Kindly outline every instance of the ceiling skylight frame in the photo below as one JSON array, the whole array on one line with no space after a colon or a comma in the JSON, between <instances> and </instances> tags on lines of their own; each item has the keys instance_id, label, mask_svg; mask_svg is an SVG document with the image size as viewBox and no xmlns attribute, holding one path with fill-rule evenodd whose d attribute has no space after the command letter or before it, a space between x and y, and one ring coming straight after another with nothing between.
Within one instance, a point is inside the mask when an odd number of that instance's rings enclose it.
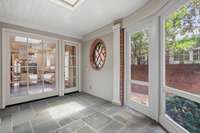
<instances>
[{"instance_id":1,"label":"ceiling skylight frame","mask_svg":"<svg viewBox=\"0 0 200 133\"><path fill-rule=\"evenodd\" d=\"M67 0L60 0L60 1L65 3L73 7L77 6L76 5L76 3L77 5L80 0L75 0L75 2L73 3L71 3Z\"/></svg>"},{"instance_id":2,"label":"ceiling skylight frame","mask_svg":"<svg viewBox=\"0 0 200 133\"><path fill-rule=\"evenodd\" d=\"M74 0L76 1L72 3L72 2L69 1L71 0L50 0L52 3L53 1L53 3L66 8L72 10L76 9L83 1L84 3L84 0Z\"/></svg>"}]
</instances>

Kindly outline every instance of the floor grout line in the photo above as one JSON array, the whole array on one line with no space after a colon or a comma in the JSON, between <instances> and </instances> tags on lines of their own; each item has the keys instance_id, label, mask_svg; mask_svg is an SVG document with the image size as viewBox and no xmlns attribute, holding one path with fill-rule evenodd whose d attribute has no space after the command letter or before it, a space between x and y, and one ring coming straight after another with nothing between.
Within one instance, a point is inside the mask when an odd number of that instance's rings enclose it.
<instances>
[{"instance_id":1,"label":"floor grout line","mask_svg":"<svg viewBox=\"0 0 200 133\"><path fill-rule=\"evenodd\" d=\"M113 122L119 130L115 132L119 132L127 128L128 124L132 122L131 116L135 114L130 112L129 112L129 108L125 107L119 107L121 108L116 107L108 102L109 101L104 101L101 99L94 97L90 97L86 95L70 95L70 97L67 96L63 98L53 99L51 100L53 101L45 100L41 100L35 103L34 102L30 102L28 108L25 106L24 110L25 109L28 109L28 113L31 112L30 114L31 118L30 120L26 120L30 125L30 126L32 133L36 133L34 132L40 128L41 127L35 127L33 121L37 119L38 120L45 120L46 116L45 114L47 114L47 118L49 118L49 121L54 123L54 125L58 125L59 127L55 126L57 129L52 130L46 126L47 130L51 133L55 133L55 132L63 129L64 128L68 129L68 128L72 127L73 132L81 132L82 127L87 127L96 133L102 132L104 129L108 130L112 130L113 127L111 126ZM76 102L77 104L78 105L74 104L72 109L73 113L71 116L70 113L68 118L66 115L66 120L64 120L65 125L60 123L60 119L55 118L51 116L48 112L44 113L45 110L50 108L59 105L57 106L64 104L64 109L72 106L71 105L69 106L66 104L72 102ZM12 114L14 114L13 110L11 110L10 121L11 129L11 133L13 133L14 127L14 122L18 122L13 120L13 116L16 117ZM57 108L55 108L58 114L59 113L63 113L67 115L68 115L68 111L67 110L63 112L62 110L63 106L59 111L60 107L58 108ZM23 106L20 105L15 108L15 112L23 111ZM76 123L77 121L80 125L74 130L74 129L72 124ZM81 105L80 106L84 106L84 109L80 110L79 109L76 115L75 111L79 108L79 103ZM125 121L124 122L117 118L116 116L122 117ZM97 116L92 116L92 115L96 114L97 113L102 114ZM89 117L93 117L91 118L95 121L91 121L91 119L86 120ZM126 113L130 113L130 116L125 116L127 115ZM96 120L100 121L98 122L100 123L95 123ZM96 126L100 128L96 129L95 128ZM44 118L41 116L45 115L45 117ZM64 119L65 119L65 117L60 117ZM95 124L96 125L91 124L91 122ZM75 110L73 110L74 107ZM106 119L103 118L106 117ZM23 127L25 126L20 126Z\"/></svg>"},{"instance_id":2,"label":"floor grout line","mask_svg":"<svg viewBox=\"0 0 200 133\"><path fill-rule=\"evenodd\" d=\"M87 126L90 128L92 129L90 130L92 130L96 133L98 132L94 129L94 128L84 121L84 122L86 125Z\"/></svg>"}]
</instances>

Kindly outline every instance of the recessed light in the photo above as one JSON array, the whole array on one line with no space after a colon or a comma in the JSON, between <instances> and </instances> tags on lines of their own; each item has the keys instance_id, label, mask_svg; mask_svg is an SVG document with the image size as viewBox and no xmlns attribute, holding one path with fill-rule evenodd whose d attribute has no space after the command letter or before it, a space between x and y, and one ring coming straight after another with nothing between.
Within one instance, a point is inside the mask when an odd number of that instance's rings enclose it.
<instances>
[{"instance_id":1,"label":"recessed light","mask_svg":"<svg viewBox=\"0 0 200 133\"><path fill-rule=\"evenodd\" d=\"M73 10L81 4L84 0L49 0L52 2L56 4L64 7L69 9Z\"/></svg>"}]
</instances>

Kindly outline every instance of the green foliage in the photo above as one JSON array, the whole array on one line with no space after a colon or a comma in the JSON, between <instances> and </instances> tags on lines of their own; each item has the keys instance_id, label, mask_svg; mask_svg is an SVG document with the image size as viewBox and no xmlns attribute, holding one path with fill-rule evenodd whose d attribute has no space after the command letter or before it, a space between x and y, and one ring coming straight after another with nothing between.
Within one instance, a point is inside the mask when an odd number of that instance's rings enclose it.
<instances>
[{"instance_id":1,"label":"green foliage","mask_svg":"<svg viewBox=\"0 0 200 133\"><path fill-rule=\"evenodd\" d=\"M200 133L200 104L184 98L177 96L168 96L166 100L166 113L175 121L189 131L189 132L194 133Z\"/></svg>"},{"instance_id":2,"label":"green foliage","mask_svg":"<svg viewBox=\"0 0 200 133\"><path fill-rule=\"evenodd\" d=\"M182 7L176 11L174 12L166 19L165 24L166 38L166 42L167 50L170 51L176 52L187 51L196 45L198 45L199 41L198 40L200 37L193 34L194 32L196 29L200 29L195 23L196 23L196 19L198 21L199 17L200 17L198 13L195 13L199 10L199 6L200 0L192 0L190 3ZM182 38L177 39L178 34L180 36L182 36ZM194 35L191 37L189 37L188 34L192 34Z\"/></svg>"},{"instance_id":3,"label":"green foliage","mask_svg":"<svg viewBox=\"0 0 200 133\"><path fill-rule=\"evenodd\" d=\"M143 31L141 32L137 32L132 34L131 38L132 42L131 46L132 48L132 54L134 55L135 61L138 63L136 64L141 64L142 56L148 56L148 50L149 38L148 33L147 31Z\"/></svg>"},{"instance_id":4,"label":"green foliage","mask_svg":"<svg viewBox=\"0 0 200 133\"><path fill-rule=\"evenodd\" d=\"M177 52L177 53L185 51L187 51L192 48L196 46L196 45L200 43L197 43L200 38L196 37L192 37L192 38L185 37L184 39L176 41L173 43L168 44L167 46L169 47L166 47L175 53Z\"/></svg>"}]
</instances>

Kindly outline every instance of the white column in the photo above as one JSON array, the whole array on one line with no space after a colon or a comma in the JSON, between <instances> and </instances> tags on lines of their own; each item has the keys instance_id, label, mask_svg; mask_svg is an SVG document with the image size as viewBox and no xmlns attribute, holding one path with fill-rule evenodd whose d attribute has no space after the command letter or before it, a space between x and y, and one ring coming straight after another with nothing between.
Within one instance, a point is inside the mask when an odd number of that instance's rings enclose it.
<instances>
[{"instance_id":1,"label":"white column","mask_svg":"<svg viewBox=\"0 0 200 133\"><path fill-rule=\"evenodd\" d=\"M121 25L119 24L117 24L113 26L113 97L112 101L114 104L121 105L120 98L120 27Z\"/></svg>"}]
</instances>

